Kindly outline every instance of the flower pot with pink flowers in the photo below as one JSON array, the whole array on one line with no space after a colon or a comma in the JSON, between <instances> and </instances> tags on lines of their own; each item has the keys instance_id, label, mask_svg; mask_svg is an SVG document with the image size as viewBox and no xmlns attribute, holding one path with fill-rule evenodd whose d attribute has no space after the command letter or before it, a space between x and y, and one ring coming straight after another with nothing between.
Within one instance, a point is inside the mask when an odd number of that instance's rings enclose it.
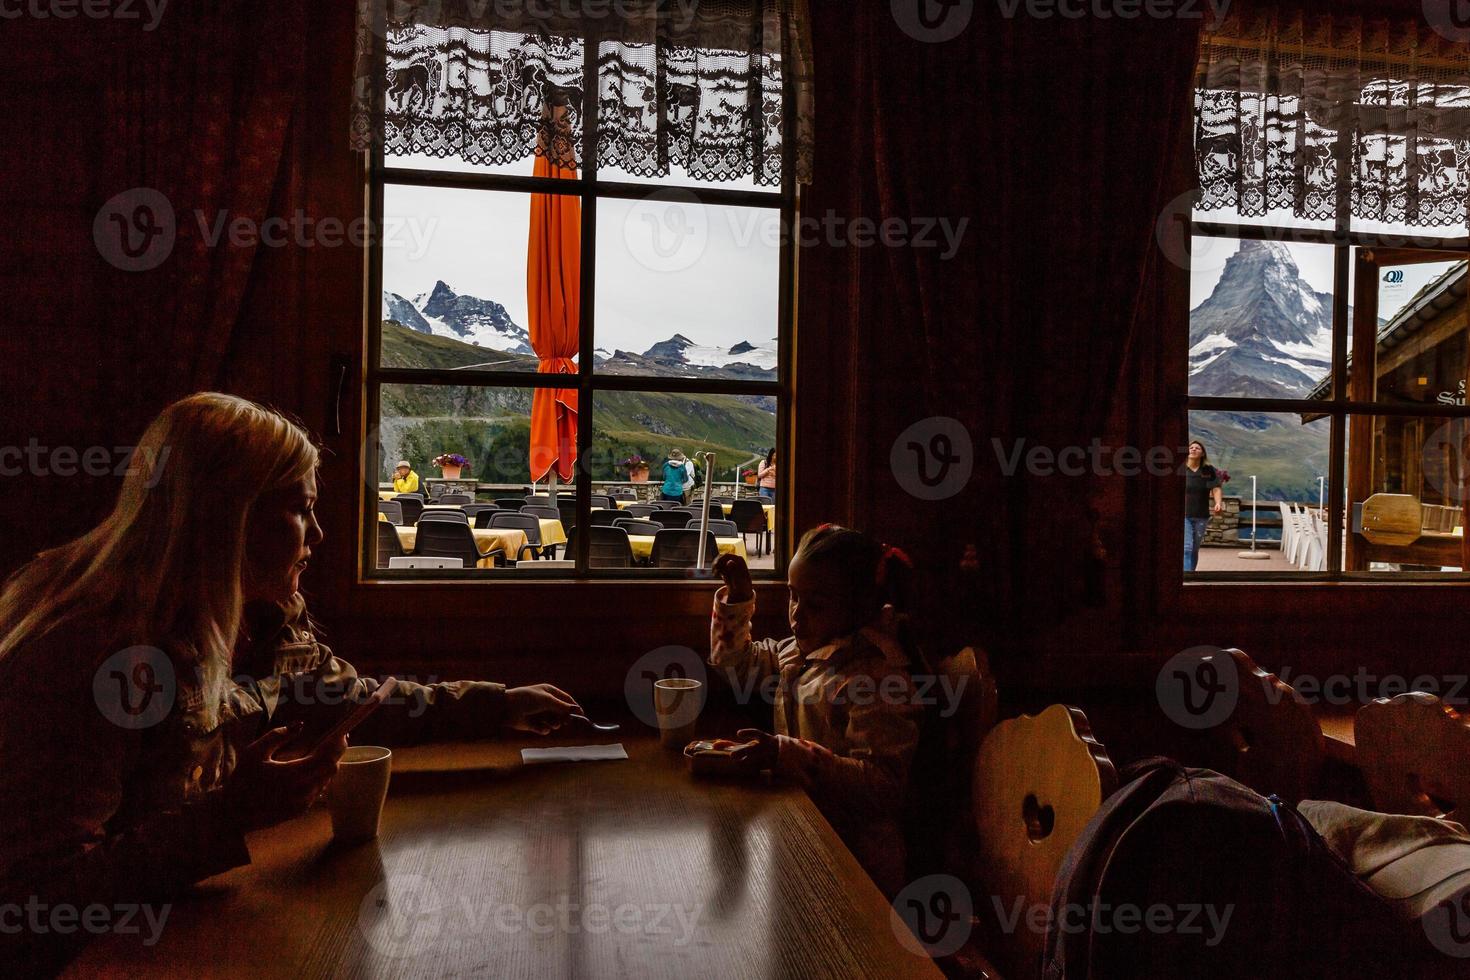
<instances>
[{"instance_id":1,"label":"flower pot with pink flowers","mask_svg":"<svg viewBox=\"0 0 1470 980\"><path fill-rule=\"evenodd\" d=\"M636 454L622 461L620 465L627 470L630 482L639 483L646 483L649 477L650 469L649 463L639 455Z\"/></svg>"},{"instance_id":2,"label":"flower pot with pink flowers","mask_svg":"<svg viewBox=\"0 0 1470 980\"><path fill-rule=\"evenodd\" d=\"M432 461L433 465L439 468L444 479L453 480L460 478L463 470L469 463L467 458L457 453L446 453L437 457Z\"/></svg>"}]
</instances>

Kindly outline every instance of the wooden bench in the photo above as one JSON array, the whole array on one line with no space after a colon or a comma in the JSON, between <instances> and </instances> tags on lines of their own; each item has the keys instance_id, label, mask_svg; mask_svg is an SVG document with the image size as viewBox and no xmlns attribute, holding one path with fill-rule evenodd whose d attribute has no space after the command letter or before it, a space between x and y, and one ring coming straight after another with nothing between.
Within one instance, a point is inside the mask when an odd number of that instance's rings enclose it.
<instances>
[{"instance_id":1,"label":"wooden bench","mask_svg":"<svg viewBox=\"0 0 1470 980\"><path fill-rule=\"evenodd\" d=\"M1066 853L1105 798L1117 788L1117 773L1103 746L1097 742L1082 710L1056 703L1035 716L1025 715L997 724L982 744L976 763L973 796L980 847L979 872L985 897L979 902L983 922L994 918L997 901L1008 916L1019 902L1023 919L1036 906L1049 909L1054 882ZM1027 978L1038 976L1045 935L1023 926L992 937L1003 955L1008 976Z\"/></svg>"},{"instance_id":2,"label":"wooden bench","mask_svg":"<svg viewBox=\"0 0 1470 980\"><path fill-rule=\"evenodd\" d=\"M1358 710L1355 725L1356 754L1374 807L1381 812L1446 817L1462 822L1461 815L1470 796L1470 719L1428 692L1411 692L1376 700Z\"/></svg>"},{"instance_id":3,"label":"wooden bench","mask_svg":"<svg viewBox=\"0 0 1470 980\"><path fill-rule=\"evenodd\" d=\"M1289 684L1257 665L1245 652L1230 647L1213 656L1229 657L1236 677L1237 701L1227 720L1205 731L1199 749L1199 758L1206 767L1224 773L1264 795L1275 794L1294 804L1312 794L1320 776L1324 755L1323 738L1319 722L1308 705Z\"/></svg>"}]
</instances>

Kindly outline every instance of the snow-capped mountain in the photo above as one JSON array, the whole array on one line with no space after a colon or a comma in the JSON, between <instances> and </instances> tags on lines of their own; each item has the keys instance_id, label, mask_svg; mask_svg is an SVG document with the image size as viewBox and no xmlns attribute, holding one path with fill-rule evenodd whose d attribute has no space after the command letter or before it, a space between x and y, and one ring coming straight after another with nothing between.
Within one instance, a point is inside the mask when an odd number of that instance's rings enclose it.
<instances>
[{"instance_id":1,"label":"snow-capped mountain","mask_svg":"<svg viewBox=\"0 0 1470 980\"><path fill-rule=\"evenodd\" d=\"M411 299L386 289L382 295L382 319L395 321L420 334L442 336L497 351L535 357L530 334L498 303L458 292L440 280L429 292L422 292ZM641 353L599 347L591 353L597 364L613 373L633 373L639 375L687 376L692 372L712 378L773 379L776 371L776 337L757 345L747 340L728 348L697 344L682 333L661 341Z\"/></svg>"},{"instance_id":2,"label":"snow-capped mountain","mask_svg":"<svg viewBox=\"0 0 1470 980\"><path fill-rule=\"evenodd\" d=\"M395 321L417 332L429 334L433 333L429 324L419 312L414 304L398 295L384 291L382 319Z\"/></svg>"},{"instance_id":3,"label":"snow-capped mountain","mask_svg":"<svg viewBox=\"0 0 1470 980\"><path fill-rule=\"evenodd\" d=\"M410 300L398 294L383 291L383 318L394 320L416 331L450 338L494 350L529 355L533 354L527 329L514 322L502 304L469 295L458 294L443 281L438 281L432 291L418 295Z\"/></svg>"},{"instance_id":4,"label":"snow-capped mountain","mask_svg":"<svg viewBox=\"0 0 1470 980\"><path fill-rule=\"evenodd\" d=\"M409 298L385 290L382 295L384 320L392 320L416 332L445 337L498 351L534 356L527 329L514 322L502 304L466 294L459 294L441 280L431 291ZM776 337L758 345L745 340L729 348L698 344L677 332L670 339L656 343L643 353L595 348L594 355L597 365L608 365L613 372L684 374L692 367L702 374L721 376L758 377L775 373L778 358Z\"/></svg>"},{"instance_id":5,"label":"snow-capped mountain","mask_svg":"<svg viewBox=\"0 0 1470 980\"><path fill-rule=\"evenodd\" d=\"M1331 296L1314 290L1301 278L1298 266L1284 243L1246 240L1228 261L1211 295L1190 313L1190 394L1262 397L1294 397L1305 393L1331 370Z\"/></svg>"},{"instance_id":6,"label":"snow-capped mountain","mask_svg":"<svg viewBox=\"0 0 1470 980\"><path fill-rule=\"evenodd\" d=\"M672 338L655 344L643 353L642 357L655 361L699 367L726 368L738 364L748 365L763 371L775 371L777 364L777 339L773 338L759 347L746 340L727 349L697 344L684 335L676 333Z\"/></svg>"}]
</instances>

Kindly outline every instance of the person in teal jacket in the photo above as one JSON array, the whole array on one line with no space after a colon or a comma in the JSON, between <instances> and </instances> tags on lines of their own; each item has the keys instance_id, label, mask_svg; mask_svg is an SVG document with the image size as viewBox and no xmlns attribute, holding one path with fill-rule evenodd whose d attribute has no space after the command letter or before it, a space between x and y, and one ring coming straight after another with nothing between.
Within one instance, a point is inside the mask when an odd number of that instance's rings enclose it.
<instances>
[{"instance_id":1,"label":"person in teal jacket","mask_svg":"<svg viewBox=\"0 0 1470 980\"><path fill-rule=\"evenodd\" d=\"M685 502L685 491L689 480L687 459L682 450L675 448L670 453L668 458L663 465L663 482L660 499L681 504Z\"/></svg>"}]
</instances>

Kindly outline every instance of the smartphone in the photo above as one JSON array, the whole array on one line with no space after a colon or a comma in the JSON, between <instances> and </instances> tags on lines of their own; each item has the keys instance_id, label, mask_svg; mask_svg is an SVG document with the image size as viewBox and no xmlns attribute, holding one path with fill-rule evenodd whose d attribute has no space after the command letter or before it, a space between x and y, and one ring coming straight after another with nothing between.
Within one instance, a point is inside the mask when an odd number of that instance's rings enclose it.
<instances>
[{"instance_id":1,"label":"smartphone","mask_svg":"<svg viewBox=\"0 0 1470 980\"><path fill-rule=\"evenodd\" d=\"M397 684L396 678L391 676L384 680L370 696L355 705L338 723L319 736L306 736L301 740L278 749L271 757L276 761L295 761L311 755L324 745L350 733L377 710L392 694Z\"/></svg>"}]
</instances>

